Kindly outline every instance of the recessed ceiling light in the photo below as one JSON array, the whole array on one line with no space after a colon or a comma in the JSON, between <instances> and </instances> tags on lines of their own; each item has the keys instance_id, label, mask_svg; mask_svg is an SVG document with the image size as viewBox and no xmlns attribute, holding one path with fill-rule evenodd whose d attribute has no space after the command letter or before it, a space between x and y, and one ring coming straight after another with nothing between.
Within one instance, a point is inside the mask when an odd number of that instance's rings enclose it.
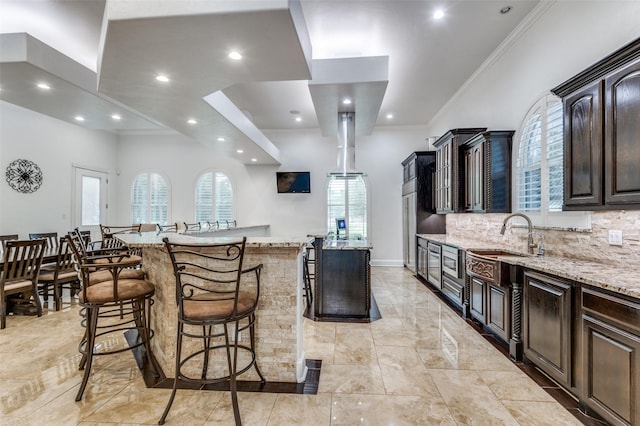
<instances>
[{"instance_id":1,"label":"recessed ceiling light","mask_svg":"<svg viewBox=\"0 0 640 426\"><path fill-rule=\"evenodd\" d=\"M393 117L393 114L390 113L386 115L386 118L389 119L393 119L394 115Z\"/></svg>"},{"instance_id":2,"label":"recessed ceiling light","mask_svg":"<svg viewBox=\"0 0 640 426\"><path fill-rule=\"evenodd\" d=\"M345 98L343 101L343 104L346 105L350 105L352 102L353 101L349 98Z\"/></svg>"},{"instance_id":3,"label":"recessed ceiling light","mask_svg":"<svg viewBox=\"0 0 640 426\"><path fill-rule=\"evenodd\" d=\"M433 19L438 20L443 18L445 14L443 10L441 9L437 9L433 14Z\"/></svg>"},{"instance_id":4,"label":"recessed ceiling light","mask_svg":"<svg viewBox=\"0 0 640 426\"><path fill-rule=\"evenodd\" d=\"M223 137L219 137L218 136L217 141L222 142L226 141L225 140L225 138Z\"/></svg>"},{"instance_id":5,"label":"recessed ceiling light","mask_svg":"<svg viewBox=\"0 0 640 426\"><path fill-rule=\"evenodd\" d=\"M81 122L85 121L84 117L79 115L73 118L76 119L74 120Z\"/></svg>"},{"instance_id":6,"label":"recessed ceiling light","mask_svg":"<svg viewBox=\"0 0 640 426\"><path fill-rule=\"evenodd\" d=\"M257 159L256 158L252 158L251 161L253 162L257 162Z\"/></svg>"},{"instance_id":7,"label":"recessed ceiling light","mask_svg":"<svg viewBox=\"0 0 640 426\"><path fill-rule=\"evenodd\" d=\"M505 14L511 11L512 7L508 5L500 9L500 13L503 14Z\"/></svg>"},{"instance_id":8,"label":"recessed ceiling light","mask_svg":"<svg viewBox=\"0 0 640 426\"><path fill-rule=\"evenodd\" d=\"M39 83L38 82L37 87L44 90L50 90L51 87L48 84L44 83Z\"/></svg>"},{"instance_id":9,"label":"recessed ceiling light","mask_svg":"<svg viewBox=\"0 0 640 426\"><path fill-rule=\"evenodd\" d=\"M296 122L300 122L302 121L302 117L298 116L296 118L295 116L295 120Z\"/></svg>"},{"instance_id":10,"label":"recessed ceiling light","mask_svg":"<svg viewBox=\"0 0 640 426\"><path fill-rule=\"evenodd\" d=\"M242 55L237 51L231 51L230 53L229 51L228 57L233 60L240 60L242 59Z\"/></svg>"},{"instance_id":11,"label":"recessed ceiling light","mask_svg":"<svg viewBox=\"0 0 640 426\"><path fill-rule=\"evenodd\" d=\"M189 119L188 118L187 123L193 125L197 124L197 120L193 119Z\"/></svg>"},{"instance_id":12,"label":"recessed ceiling light","mask_svg":"<svg viewBox=\"0 0 640 426\"><path fill-rule=\"evenodd\" d=\"M165 75L160 74L155 77L157 81L165 83L170 81L168 77Z\"/></svg>"},{"instance_id":13,"label":"recessed ceiling light","mask_svg":"<svg viewBox=\"0 0 640 426\"><path fill-rule=\"evenodd\" d=\"M298 110L293 109L289 111L290 114L295 115L299 115L300 113L300 111Z\"/></svg>"},{"instance_id":14,"label":"recessed ceiling light","mask_svg":"<svg viewBox=\"0 0 640 426\"><path fill-rule=\"evenodd\" d=\"M242 154L244 151L240 149L239 148L236 152L239 154Z\"/></svg>"},{"instance_id":15,"label":"recessed ceiling light","mask_svg":"<svg viewBox=\"0 0 640 426\"><path fill-rule=\"evenodd\" d=\"M117 114L113 114L111 117L112 119L117 121L120 120L121 120L121 116Z\"/></svg>"}]
</instances>

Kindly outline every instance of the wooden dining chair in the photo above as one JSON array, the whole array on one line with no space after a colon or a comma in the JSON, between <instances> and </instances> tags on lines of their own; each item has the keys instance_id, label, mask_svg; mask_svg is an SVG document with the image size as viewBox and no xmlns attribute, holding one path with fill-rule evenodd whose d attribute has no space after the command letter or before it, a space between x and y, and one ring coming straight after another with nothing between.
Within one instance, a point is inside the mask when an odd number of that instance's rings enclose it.
<instances>
[{"instance_id":1,"label":"wooden dining chair","mask_svg":"<svg viewBox=\"0 0 640 426\"><path fill-rule=\"evenodd\" d=\"M58 236L57 232L49 232L45 233L29 233L29 240L40 239L45 239L45 257L51 258L50 253L57 253L59 243ZM56 264L55 262L50 262L46 260L43 260L43 264L41 266L41 273L48 271L52 272L55 270Z\"/></svg>"},{"instance_id":2,"label":"wooden dining chair","mask_svg":"<svg viewBox=\"0 0 640 426\"><path fill-rule=\"evenodd\" d=\"M61 310L62 302L62 290L63 286L69 286L70 297L73 297L74 290L79 289L79 281L78 274L74 266L71 249L66 239L62 236L57 244L58 250L56 261L53 270L41 268L38 280L38 284L40 293L43 297L44 302L48 307L48 298L52 294L54 301L55 311Z\"/></svg>"},{"instance_id":3,"label":"wooden dining chair","mask_svg":"<svg viewBox=\"0 0 640 426\"><path fill-rule=\"evenodd\" d=\"M6 240L7 241L16 240L20 239L18 234L7 234L5 235L0 235L0 255L4 252L4 248Z\"/></svg>"},{"instance_id":4,"label":"wooden dining chair","mask_svg":"<svg viewBox=\"0 0 640 426\"><path fill-rule=\"evenodd\" d=\"M45 249L53 250L57 251L59 243L58 234L57 232L48 232L44 233L29 233L29 240L40 239L46 239L46 244Z\"/></svg>"},{"instance_id":5,"label":"wooden dining chair","mask_svg":"<svg viewBox=\"0 0 640 426\"><path fill-rule=\"evenodd\" d=\"M30 294L34 301L37 309L37 317L42 316L42 305L37 293L37 280L44 253L45 239L39 239L37 240L12 240L4 241L5 249L3 267L0 273L0 313L1 317L0 328L3 329L6 327L6 296L21 293Z\"/></svg>"}]
</instances>

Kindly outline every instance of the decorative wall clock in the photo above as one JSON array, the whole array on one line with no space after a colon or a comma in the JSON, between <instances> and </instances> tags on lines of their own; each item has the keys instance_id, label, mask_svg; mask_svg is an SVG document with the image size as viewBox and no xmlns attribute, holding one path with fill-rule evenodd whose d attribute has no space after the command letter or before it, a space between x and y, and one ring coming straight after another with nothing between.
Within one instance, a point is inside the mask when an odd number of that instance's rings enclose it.
<instances>
[{"instance_id":1,"label":"decorative wall clock","mask_svg":"<svg viewBox=\"0 0 640 426\"><path fill-rule=\"evenodd\" d=\"M32 193L38 190L42 183L43 179L43 175L41 170L38 165L31 161L23 159L18 159L9 164L6 169L6 180L10 187L19 192L24 193Z\"/></svg>"}]
</instances>

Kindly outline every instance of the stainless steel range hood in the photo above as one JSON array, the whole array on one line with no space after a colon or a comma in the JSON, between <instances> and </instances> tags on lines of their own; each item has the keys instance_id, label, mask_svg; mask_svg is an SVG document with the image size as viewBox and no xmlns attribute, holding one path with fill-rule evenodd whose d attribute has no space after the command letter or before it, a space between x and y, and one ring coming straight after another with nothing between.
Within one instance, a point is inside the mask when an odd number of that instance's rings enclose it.
<instances>
[{"instance_id":1,"label":"stainless steel range hood","mask_svg":"<svg viewBox=\"0 0 640 426\"><path fill-rule=\"evenodd\" d=\"M389 56L365 57L324 59L316 59L312 61L312 78L309 82L309 89L322 135L326 137L334 137L337 128L338 143L337 168L327 175L333 178L353 178L366 175L355 169L355 136L369 136L374 129L388 82ZM346 98L352 100L348 106L344 102ZM354 121L357 114L358 122Z\"/></svg>"},{"instance_id":2,"label":"stainless steel range hood","mask_svg":"<svg viewBox=\"0 0 640 426\"><path fill-rule=\"evenodd\" d=\"M360 176L366 176L365 173L357 171L355 167L355 113L351 112L339 112L338 117L337 140L338 138L337 155L337 169L329 173L329 176L337 178L354 178Z\"/></svg>"}]
</instances>

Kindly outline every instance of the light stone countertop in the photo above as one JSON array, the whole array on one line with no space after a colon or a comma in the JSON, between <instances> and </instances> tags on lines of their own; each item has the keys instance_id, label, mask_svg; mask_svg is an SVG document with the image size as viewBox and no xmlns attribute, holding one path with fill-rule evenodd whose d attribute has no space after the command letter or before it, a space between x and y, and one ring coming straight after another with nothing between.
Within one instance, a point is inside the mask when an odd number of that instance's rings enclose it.
<instances>
[{"instance_id":1,"label":"light stone countertop","mask_svg":"<svg viewBox=\"0 0 640 426\"><path fill-rule=\"evenodd\" d=\"M593 286L640 299L640 267L636 265L624 269L606 264L555 256L537 256L520 253L525 255L501 256L497 258L503 262L524 267ZM449 238L441 234L418 234L418 237L467 250L480 249L501 249L501 247L489 246L485 243L475 241L471 239Z\"/></svg>"},{"instance_id":2,"label":"light stone countertop","mask_svg":"<svg viewBox=\"0 0 640 426\"><path fill-rule=\"evenodd\" d=\"M198 236L198 234L163 233L151 232L144 232L137 234L119 234L115 236L130 247L141 247L164 246L163 239L166 236L170 242L191 244L196 243L208 244L209 243L221 243L237 241L242 237L224 237ZM305 246L314 240L308 237L247 237L246 247L252 247L263 248L267 247L278 248L300 248Z\"/></svg>"},{"instance_id":3,"label":"light stone countertop","mask_svg":"<svg viewBox=\"0 0 640 426\"><path fill-rule=\"evenodd\" d=\"M338 240L332 239L330 240L324 240L323 246L323 250L369 250L373 247L365 240Z\"/></svg>"}]
</instances>

